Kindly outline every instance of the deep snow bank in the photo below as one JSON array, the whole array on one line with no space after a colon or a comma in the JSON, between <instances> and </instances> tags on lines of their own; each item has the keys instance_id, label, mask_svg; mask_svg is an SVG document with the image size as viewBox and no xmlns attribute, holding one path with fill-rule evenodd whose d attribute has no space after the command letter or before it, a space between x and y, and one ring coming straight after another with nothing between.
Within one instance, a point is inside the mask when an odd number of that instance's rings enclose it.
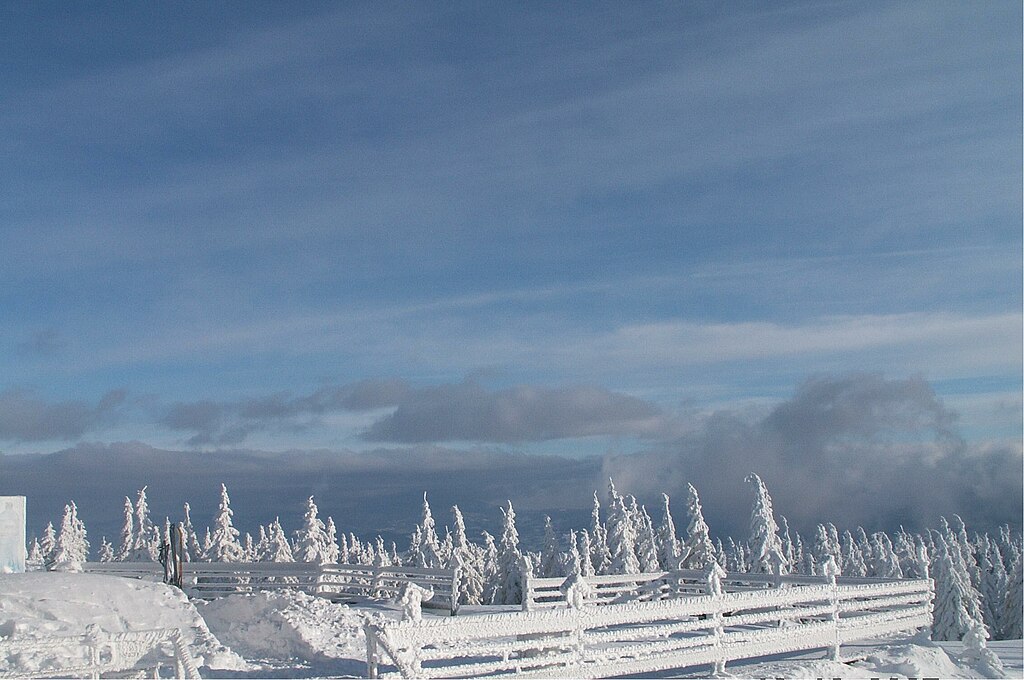
<instances>
[{"instance_id":1,"label":"deep snow bank","mask_svg":"<svg viewBox=\"0 0 1024 680\"><path fill-rule=\"evenodd\" d=\"M198 610L215 636L247 659L283 661L295 660L320 661L327 659L365 660L365 639L363 635L361 614L347 606L296 591L283 591L234 595L199 604Z\"/></svg>"},{"instance_id":2,"label":"deep snow bank","mask_svg":"<svg viewBox=\"0 0 1024 680\"><path fill-rule=\"evenodd\" d=\"M77 573L32 572L21 574L0 575L0 637L21 639L84 634L89 624L96 624L102 631L110 633L165 628L178 628L188 643L199 665L213 668L240 669L246 666L242 660L219 642L182 592L165 584L111 576Z\"/></svg>"}]
</instances>

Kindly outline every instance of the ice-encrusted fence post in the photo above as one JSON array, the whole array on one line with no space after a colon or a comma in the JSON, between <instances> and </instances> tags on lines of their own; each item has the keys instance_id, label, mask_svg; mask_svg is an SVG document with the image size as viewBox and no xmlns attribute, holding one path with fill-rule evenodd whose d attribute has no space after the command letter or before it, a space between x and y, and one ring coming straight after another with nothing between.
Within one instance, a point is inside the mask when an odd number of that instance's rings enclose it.
<instances>
[{"instance_id":1,"label":"ice-encrusted fence post","mask_svg":"<svg viewBox=\"0 0 1024 680\"><path fill-rule=\"evenodd\" d=\"M523 611L531 611L533 603L533 589L530 582L534 577L532 561L528 555L523 555L520 560L519 567L521 576L520 580L522 592L521 596L522 600L521 607Z\"/></svg>"},{"instance_id":2,"label":"ice-encrusted fence post","mask_svg":"<svg viewBox=\"0 0 1024 680\"><path fill-rule=\"evenodd\" d=\"M829 599L831 610L831 618L833 629L834 641L829 651L829 658L834 661L840 661L839 620L839 600L837 578L841 572L840 568L837 564L833 556L829 555L821 567L823 576L826 582L830 587L830 592Z\"/></svg>"},{"instance_id":3,"label":"ice-encrusted fence post","mask_svg":"<svg viewBox=\"0 0 1024 680\"><path fill-rule=\"evenodd\" d=\"M378 666L379 662L376 639L377 629L375 628L371 619L366 617L363 624L364 635L366 642L366 650L367 678L374 679L378 678Z\"/></svg>"},{"instance_id":4,"label":"ice-encrusted fence post","mask_svg":"<svg viewBox=\"0 0 1024 680\"><path fill-rule=\"evenodd\" d=\"M104 645L107 644L108 636L97 624L89 624L86 629L85 637L89 648L90 666L90 678L93 680L99 680L101 673L101 651ZM112 662L116 665L118 660L116 657L116 646L110 645L111 649Z\"/></svg>"},{"instance_id":5,"label":"ice-encrusted fence post","mask_svg":"<svg viewBox=\"0 0 1024 680\"><path fill-rule=\"evenodd\" d=\"M583 609L588 605L588 599L594 590L578 570L566 578L560 588L561 592L565 595L567 606L577 612L574 621L573 635L574 647L574 665L582 665L584 658L584 633L585 629Z\"/></svg>"},{"instance_id":6,"label":"ice-encrusted fence post","mask_svg":"<svg viewBox=\"0 0 1024 680\"><path fill-rule=\"evenodd\" d=\"M727 574L717 562L711 561L704 571L703 576L705 584L705 591L713 599L712 620L714 628L714 641L713 645L716 651L717 657L714 662L714 675L719 676L724 674L726 662L722 642L724 631L723 617L721 609L721 597L723 593L722 580Z\"/></svg>"}]
</instances>

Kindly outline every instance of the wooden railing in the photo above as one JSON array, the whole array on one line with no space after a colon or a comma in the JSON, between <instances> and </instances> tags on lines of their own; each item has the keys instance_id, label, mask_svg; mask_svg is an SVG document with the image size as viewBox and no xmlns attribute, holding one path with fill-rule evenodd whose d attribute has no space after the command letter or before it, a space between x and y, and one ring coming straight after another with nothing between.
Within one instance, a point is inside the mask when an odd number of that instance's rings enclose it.
<instances>
[{"instance_id":1,"label":"wooden railing","mask_svg":"<svg viewBox=\"0 0 1024 680\"><path fill-rule=\"evenodd\" d=\"M232 594L269 590L299 590L335 601L395 598L405 585L411 583L432 591L434 597L423 603L423 607L446 610L453 615L458 612L458 590L456 572L451 570L330 564L257 562L253 563L227 563L187 562L183 565L182 588L191 597L210 599ZM91 562L84 565L85 572L139 578L163 579L163 570L160 564L149 562Z\"/></svg>"},{"instance_id":2,"label":"wooden railing","mask_svg":"<svg viewBox=\"0 0 1024 680\"><path fill-rule=\"evenodd\" d=\"M842 643L921 628L931 624L932 583L929 579L855 584L790 584L784 588L761 588L722 593L722 586L729 581L749 581L730 574L719 583L705 586L712 594L683 594L675 598L620 604L549 607L531 611L450 618L395 621L367 620L367 677L376 678L388 667L402 677L466 677L509 674L548 677L604 677L627 674L645 674L708 664L721 673L728 661L825 648L837 660Z\"/></svg>"},{"instance_id":3,"label":"wooden railing","mask_svg":"<svg viewBox=\"0 0 1024 680\"><path fill-rule=\"evenodd\" d=\"M164 629L109 633L95 629L83 635L72 636L18 637L0 639L0 678L98 677L102 674L132 670L145 670L145 665L159 669L158 664L163 661L172 663L175 678L199 679L200 675L186 643L177 629Z\"/></svg>"}]
</instances>

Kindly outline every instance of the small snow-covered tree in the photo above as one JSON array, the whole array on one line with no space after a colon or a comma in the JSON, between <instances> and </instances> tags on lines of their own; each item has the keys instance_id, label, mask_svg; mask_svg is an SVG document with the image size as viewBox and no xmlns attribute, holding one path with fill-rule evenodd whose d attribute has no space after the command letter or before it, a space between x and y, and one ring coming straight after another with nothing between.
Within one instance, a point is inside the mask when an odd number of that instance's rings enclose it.
<instances>
[{"instance_id":1,"label":"small snow-covered tree","mask_svg":"<svg viewBox=\"0 0 1024 680\"><path fill-rule=\"evenodd\" d=\"M780 538L782 544L783 554L786 559L786 565L787 571L791 572L795 571L797 565L795 553L795 547L792 538L787 518L782 515L779 516Z\"/></svg>"},{"instance_id":2,"label":"small snow-covered tree","mask_svg":"<svg viewBox=\"0 0 1024 680\"><path fill-rule=\"evenodd\" d=\"M39 540L34 536L27 551L27 561L34 565L42 564L44 560L41 546Z\"/></svg>"},{"instance_id":3,"label":"small snow-covered tree","mask_svg":"<svg viewBox=\"0 0 1024 680\"><path fill-rule=\"evenodd\" d=\"M123 523L120 536L120 545L119 550L116 556L119 561L125 561L130 560L134 546L135 537L134 526L134 507L129 497L126 496L124 500L124 508Z\"/></svg>"},{"instance_id":4,"label":"small snow-covered tree","mask_svg":"<svg viewBox=\"0 0 1024 680\"><path fill-rule=\"evenodd\" d=\"M134 532L131 551L126 561L140 562L157 561L159 553L160 537L158 530L151 520L146 491L148 487L144 486L138 493L134 509Z\"/></svg>"},{"instance_id":5,"label":"small snow-covered tree","mask_svg":"<svg viewBox=\"0 0 1024 680\"><path fill-rule=\"evenodd\" d=\"M463 515L456 504L452 509L454 528L452 539L452 566L456 566L459 570L459 604L482 604L485 592L484 566L482 562L482 555L471 543L467 537Z\"/></svg>"},{"instance_id":6,"label":"small snow-covered tree","mask_svg":"<svg viewBox=\"0 0 1024 680\"><path fill-rule=\"evenodd\" d=\"M879 577L897 579L903 578L902 570L888 535L883 532L876 532L871 537L873 561L874 565L872 570L875 575Z\"/></svg>"},{"instance_id":7,"label":"small snow-covered tree","mask_svg":"<svg viewBox=\"0 0 1024 680\"><path fill-rule=\"evenodd\" d=\"M543 548L538 566L537 576L541 577L553 577L563 575L560 562L560 547L551 520L550 516L545 516L545 520L543 544Z\"/></svg>"},{"instance_id":8,"label":"small snow-covered tree","mask_svg":"<svg viewBox=\"0 0 1024 680\"><path fill-rule=\"evenodd\" d=\"M584 577L594 576L596 573L590 557L592 553L591 538L589 533L585 530L581 530L578 536L578 551L581 559L580 568L580 575Z\"/></svg>"},{"instance_id":9,"label":"small snow-covered tree","mask_svg":"<svg viewBox=\"0 0 1024 680\"><path fill-rule=\"evenodd\" d=\"M610 574L633 574L640 573L640 565L636 555L636 534L626 506L624 500L620 495L614 494L614 486L610 484L612 499L608 522L608 547L611 554Z\"/></svg>"},{"instance_id":10,"label":"small snow-covered tree","mask_svg":"<svg viewBox=\"0 0 1024 680\"><path fill-rule=\"evenodd\" d=\"M326 563L337 563L340 555L340 548L337 539L337 531L336 526L332 517L328 516L326 527L326 548L324 558Z\"/></svg>"},{"instance_id":11,"label":"small snow-covered tree","mask_svg":"<svg viewBox=\"0 0 1024 680\"><path fill-rule=\"evenodd\" d=\"M233 515L227 490L226 485L222 484L220 499L211 537L211 544L205 555L206 559L213 562L241 562L246 560L245 550L239 540L240 535L238 530L234 528L232 520Z\"/></svg>"},{"instance_id":12,"label":"small snow-covered tree","mask_svg":"<svg viewBox=\"0 0 1024 680\"><path fill-rule=\"evenodd\" d=\"M977 598L970 583L970 578L954 554L958 550L957 546L949 546L942 535L936 537L937 556L933 563L932 574L935 581L935 591L932 632L932 640L959 640L976 625L983 625L982 615Z\"/></svg>"},{"instance_id":13,"label":"small snow-covered tree","mask_svg":"<svg viewBox=\"0 0 1024 680\"><path fill-rule=\"evenodd\" d=\"M279 518L275 517L275 519L269 526L266 531L266 541L265 546L259 558L261 561L288 563L295 561L286 535L280 523Z\"/></svg>"},{"instance_id":14,"label":"small snow-covered tree","mask_svg":"<svg viewBox=\"0 0 1024 680\"><path fill-rule=\"evenodd\" d=\"M496 567L490 600L492 604L518 604L522 602L523 588L522 560L523 556L519 548L519 538L515 523L515 514L511 501L508 501L508 509L502 509L503 517L502 534L497 548Z\"/></svg>"},{"instance_id":15,"label":"small snow-covered tree","mask_svg":"<svg viewBox=\"0 0 1024 680\"><path fill-rule=\"evenodd\" d=\"M676 530L669 506L670 500L668 494L662 493L662 517L657 534L658 561L661 569L667 571L679 568L681 549Z\"/></svg>"},{"instance_id":16,"label":"small snow-covered tree","mask_svg":"<svg viewBox=\"0 0 1024 680\"><path fill-rule=\"evenodd\" d=\"M101 543L98 552L98 558L100 562L114 562L115 557L112 545L106 540L104 535L101 539Z\"/></svg>"},{"instance_id":17,"label":"small snow-covered tree","mask_svg":"<svg viewBox=\"0 0 1024 680\"><path fill-rule=\"evenodd\" d=\"M778 527L774 517L771 498L761 478L752 472L745 480L754 487L755 498L750 521L750 537L748 544L750 551L750 573L784 573L786 560L784 556L780 539L778 535Z\"/></svg>"},{"instance_id":18,"label":"small snow-covered tree","mask_svg":"<svg viewBox=\"0 0 1024 680\"><path fill-rule=\"evenodd\" d=\"M182 530L184 549L183 561L192 561L200 559L203 553L203 548L200 543L191 519L190 512L190 506L188 502L183 505L184 519L182 525Z\"/></svg>"},{"instance_id":19,"label":"small snow-covered tree","mask_svg":"<svg viewBox=\"0 0 1024 680\"><path fill-rule=\"evenodd\" d=\"M296 531L293 555L296 561L323 564L328 562L328 538L325 524L318 518L318 508L312 495L307 499L302 528Z\"/></svg>"},{"instance_id":20,"label":"small snow-covered tree","mask_svg":"<svg viewBox=\"0 0 1024 680\"><path fill-rule=\"evenodd\" d=\"M983 549L979 550L981 579L982 611L984 621L988 629L995 635L999 635L1002 629L1002 619L1006 595L1008 588L1008 576L1003 565L1002 559L998 545L994 541L990 541L986 534Z\"/></svg>"},{"instance_id":21,"label":"small snow-covered tree","mask_svg":"<svg viewBox=\"0 0 1024 680\"><path fill-rule=\"evenodd\" d=\"M590 558L594 572L598 574L606 574L611 566L611 553L607 544L607 534L606 529L600 518L600 504L596 490L593 496L591 519L591 551Z\"/></svg>"},{"instance_id":22,"label":"small snow-covered tree","mask_svg":"<svg viewBox=\"0 0 1024 680\"><path fill-rule=\"evenodd\" d=\"M840 566L843 574L854 577L864 577L867 573L867 567L863 556L857 543L850 531L844 531L841 542L841 559Z\"/></svg>"},{"instance_id":23,"label":"small snow-covered tree","mask_svg":"<svg viewBox=\"0 0 1024 680\"><path fill-rule=\"evenodd\" d=\"M53 564L70 563L79 563L87 561L89 550L89 546L84 525L78 517L76 504L72 500L65 508L51 560Z\"/></svg>"},{"instance_id":24,"label":"small snow-covered tree","mask_svg":"<svg viewBox=\"0 0 1024 680\"><path fill-rule=\"evenodd\" d=\"M427 493L423 494L423 512L421 522L418 527L420 538L418 549L413 566L424 568L438 568L442 565L441 548L439 539L436 531L436 527L427 498Z\"/></svg>"},{"instance_id":25,"label":"small snow-covered tree","mask_svg":"<svg viewBox=\"0 0 1024 680\"><path fill-rule=\"evenodd\" d=\"M45 528L42 536L40 540L40 547L44 564L48 567L53 563L53 556L56 546L56 534L52 522L48 522Z\"/></svg>"},{"instance_id":26,"label":"small snow-covered tree","mask_svg":"<svg viewBox=\"0 0 1024 680\"><path fill-rule=\"evenodd\" d=\"M697 490L692 484L688 484L687 493L687 512L689 519L687 530L687 537L682 550L681 568L702 570L708 567L715 558L715 550L710 538L709 528L703 517L702 508Z\"/></svg>"},{"instance_id":27,"label":"small snow-covered tree","mask_svg":"<svg viewBox=\"0 0 1024 680\"><path fill-rule=\"evenodd\" d=\"M1021 566L1024 562L1024 557L1017 555L1009 575L1002 616L1002 627L1000 639L1020 640L1024 636L1024 571Z\"/></svg>"},{"instance_id":28,"label":"small snow-covered tree","mask_svg":"<svg viewBox=\"0 0 1024 680\"><path fill-rule=\"evenodd\" d=\"M639 507L639 520L637 546L637 557L641 571L647 573L660 571L660 564L658 559L657 540L652 520L644 505Z\"/></svg>"}]
</instances>

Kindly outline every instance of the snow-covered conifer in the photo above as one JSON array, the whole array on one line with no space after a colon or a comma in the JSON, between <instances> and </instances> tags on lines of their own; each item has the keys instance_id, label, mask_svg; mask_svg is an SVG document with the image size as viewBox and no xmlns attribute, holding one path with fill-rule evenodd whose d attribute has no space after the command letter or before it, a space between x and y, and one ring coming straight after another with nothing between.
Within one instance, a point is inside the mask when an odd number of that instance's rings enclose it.
<instances>
[{"instance_id":1,"label":"snow-covered conifer","mask_svg":"<svg viewBox=\"0 0 1024 680\"><path fill-rule=\"evenodd\" d=\"M871 536L872 554L874 565L872 570L875 575L882 578L901 579L903 575L900 564L888 535L883 532L876 532Z\"/></svg>"},{"instance_id":2,"label":"snow-covered conifer","mask_svg":"<svg viewBox=\"0 0 1024 680\"><path fill-rule=\"evenodd\" d=\"M296 561L321 564L328 563L328 537L325 524L318 518L318 508L312 495L307 499L303 522L303 526L295 534L296 539L293 554Z\"/></svg>"},{"instance_id":3,"label":"snow-covered conifer","mask_svg":"<svg viewBox=\"0 0 1024 680\"><path fill-rule=\"evenodd\" d=\"M326 527L326 538L324 559L326 563L337 563L340 555L340 548L337 539L337 531L336 526L332 517L328 516Z\"/></svg>"},{"instance_id":4,"label":"snow-covered conifer","mask_svg":"<svg viewBox=\"0 0 1024 680\"><path fill-rule=\"evenodd\" d=\"M51 564L72 563L79 563L87 561L89 550L89 544L84 525L78 517L76 504L72 500L65 508L60 528L57 534L53 553L51 559Z\"/></svg>"},{"instance_id":5,"label":"snow-covered conifer","mask_svg":"<svg viewBox=\"0 0 1024 680\"><path fill-rule=\"evenodd\" d=\"M160 536L159 531L151 520L146 491L148 487L144 486L138 493L134 509L134 530L131 550L126 561L140 562L157 561L159 552Z\"/></svg>"},{"instance_id":6,"label":"snow-covered conifer","mask_svg":"<svg viewBox=\"0 0 1024 680\"><path fill-rule=\"evenodd\" d=\"M611 554L610 574L631 574L640 573L640 566L636 556L636 535L626 506L623 497L614 493L614 486L610 484L611 507L609 511L608 528L608 547Z\"/></svg>"},{"instance_id":7,"label":"snow-covered conifer","mask_svg":"<svg viewBox=\"0 0 1024 680\"><path fill-rule=\"evenodd\" d=\"M268 527L266 533L266 546L260 557L261 561L290 563L295 561L286 535L277 517Z\"/></svg>"},{"instance_id":8,"label":"snow-covered conifer","mask_svg":"<svg viewBox=\"0 0 1024 680\"><path fill-rule=\"evenodd\" d=\"M519 538L515 523L515 513L512 505L509 500L507 510L502 508L503 522L502 533L497 550L496 568L490 600L492 604L518 604L522 602L523 588L522 560L523 556L519 548Z\"/></svg>"},{"instance_id":9,"label":"snow-covered conifer","mask_svg":"<svg viewBox=\"0 0 1024 680\"><path fill-rule=\"evenodd\" d=\"M778 527L774 518L771 498L761 478L752 472L745 480L754 487L755 498L750 521L750 537L748 544L750 551L750 573L784 573L786 560L783 554L781 541L778 535Z\"/></svg>"},{"instance_id":10,"label":"snow-covered conifer","mask_svg":"<svg viewBox=\"0 0 1024 680\"><path fill-rule=\"evenodd\" d=\"M787 571L792 572L796 570L795 550L787 518L783 515L779 515L780 539L782 544L783 554L786 559Z\"/></svg>"},{"instance_id":11,"label":"snow-covered conifer","mask_svg":"<svg viewBox=\"0 0 1024 680\"><path fill-rule=\"evenodd\" d=\"M681 568L702 570L708 567L715 558L714 546L711 542L709 528L703 517L702 508L697 490L691 483L687 485L687 513L689 520L687 528L687 537L682 548Z\"/></svg>"},{"instance_id":12,"label":"snow-covered conifer","mask_svg":"<svg viewBox=\"0 0 1024 680\"><path fill-rule=\"evenodd\" d=\"M1024 572L1022 566L1024 559L1018 554L1009 575L1002 616L1002 628L1000 638L1018 640L1024 637Z\"/></svg>"},{"instance_id":13,"label":"snow-covered conifer","mask_svg":"<svg viewBox=\"0 0 1024 680\"><path fill-rule=\"evenodd\" d=\"M56 534L52 522L48 522L46 527L40 540L40 546L44 563L49 567L53 562L53 556L56 546Z\"/></svg>"},{"instance_id":14,"label":"snow-covered conifer","mask_svg":"<svg viewBox=\"0 0 1024 680\"><path fill-rule=\"evenodd\" d=\"M482 531L481 535L484 541L481 559L483 567L482 570L485 586L485 602L491 602L493 593L493 587L497 570L497 557L498 553L494 537L486 531Z\"/></svg>"},{"instance_id":15,"label":"snow-covered conifer","mask_svg":"<svg viewBox=\"0 0 1024 680\"><path fill-rule=\"evenodd\" d=\"M423 512L421 522L419 526L420 540L418 553L415 557L415 562L412 566L424 568L439 568L442 562L440 542L436 532L436 528L427 497L425 492L423 498Z\"/></svg>"},{"instance_id":16,"label":"snow-covered conifer","mask_svg":"<svg viewBox=\"0 0 1024 680\"><path fill-rule=\"evenodd\" d=\"M35 565L40 565L43 561L43 554L39 540L34 536L27 551L27 561Z\"/></svg>"},{"instance_id":17,"label":"snow-covered conifer","mask_svg":"<svg viewBox=\"0 0 1024 680\"><path fill-rule=\"evenodd\" d=\"M580 530L578 537L578 550L581 559L580 568L580 575L584 577L592 576L596 573L592 562L589 556L592 554L591 538L589 533L585 530Z\"/></svg>"},{"instance_id":18,"label":"snow-covered conifer","mask_svg":"<svg viewBox=\"0 0 1024 680\"><path fill-rule=\"evenodd\" d=\"M1008 586L1008 578L997 543L989 540L987 534L984 538L984 547L978 551L980 559L981 585L981 599L983 619L987 627L994 635L998 635L1002 629L1002 618Z\"/></svg>"},{"instance_id":19,"label":"snow-covered conifer","mask_svg":"<svg viewBox=\"0 0 1024 680\"><path fill-rule=\"evenodd\" d=\"M482 604L485 591L485 581L483 573L482 555L476 550L467 537L463 515L457 505L452 507L454 530L452 537L451 561L459 570L459 604Z\"/></svg>"},{"instance_id":20,"label":"snow-covered conifer","mask_svg":"<svg viewBox=\"0 0 1024 680\"><path fill-rule=\"evenodd\" d=\"M233 512L230 506L230 499L227 492L226 485L222 484L219 504L217 513L215 517L210 547L205 554L206 559L213 562L241 562L246 560L245 551L239 540L239 531L234 527L232 522Z\"/></svg>"},{"instance_id":21,"label":"snow-covered conifer","mask_svg":"<svg viewBox=\"0 0 1024 680\"><path fill-rule=\"evenodd\" d=\"M551 520L550 516L545 516L545 520L543 544L543 548L537 568L537 577L553 577L563 575L560 562L560 547Z\"/></svg>"},{"instance_id":22,"label":"snow-covered conifer","mask_svg":"<svg viewBox=\"0 0 1024 680\"><path fill-rule=\"evenodd\" d=\"M854 577L864 577L867 573L867 569L864 558L857 543L850 531L844 531L841 541L841 557L840 566L843 574Z\"/></svg>"},{"instance_id":23,"label":"snow-covered conifer","mask_svg":"<svg viewBox=\"0 0 1024 680\"><path fill-rule=\"evenodd\" d=\"M98 552L98 558L100 562L113 562L115 557L112 545L106 540L104 535L101 539L101 543Z\"/></svg>"},{"instance_id":24,"label":"snow-covered conifer","mask_svg":"<svg viewBox=\"0 0 1024 680\"><path fill-rule=\"evenodd\" d=\"M135 536L134 529L134 507L129 497L126 496L124 500L124 510L123 523L120 536L120 545L119 550L116 556L119 561L126 561L130 559L134 545Z\"/></svg>"},{"instance_id":25,"label":"snow-covered conifer","mask_svg":"<svg viewBox=\"0 0 1024 680\"><path fill-rule=\"evenodd\" d=\"M645 507L641 506L639 510L639 520L637 547L637 558L642 572L660 572L660 564L658 559L657 540L652 520Z\"/></svg>"},{"instance_id":26,"label":"snow-covered conifer","mask_svg":"<svg viewBox=\"0 0 1024 680\"><path fill-rule=\"evenodd\" d=\"M935 581L935 593L932 632L932 640L960 640L974 625L983 625L982 616L979 605L969 581L969 577L954 554L959 549L955 546L949 546L942 535L936 538L937 555L933 563L932 574Z\"/></svg>"},{"instance_id":27,"label":"snow-covered conifer","mask_svg":"<svg viewBox=\"0 0 1024 680\"><path fill-rule=\"evenodd\" d=\"M668 494L662 493L662 515L661 522L658 528L657 537L658 560L661 569L667 571L679 568L680 559L682 550L670 509L669 505L670 501Z\"/></svg>"},{"instance_id":28,"label":"snow-covered conifer","mask_svg":"<svg viewBox=\"0 0 1024 680\"><path fill-rule=\"evenodd\" d=\"M600 504L596 490L593 496L591 519L591 553L590 558L595 574L607 574L611 565L611 553L607 544L607 533L606 528L600 519Z\"/></svg>"},{"instance_id":29,"label":"snow-covered conifer","mask_svg":"<svg viewBox=\"0 0 1024 680\"><path fill-rule=\"evenodd\" d=\"M184 549L183 561L194 561L200 559L204 549L200 543L191 519L189 502L185 502L183 507L184 519L182 526Z\"/></svg>"}]
</instances>

